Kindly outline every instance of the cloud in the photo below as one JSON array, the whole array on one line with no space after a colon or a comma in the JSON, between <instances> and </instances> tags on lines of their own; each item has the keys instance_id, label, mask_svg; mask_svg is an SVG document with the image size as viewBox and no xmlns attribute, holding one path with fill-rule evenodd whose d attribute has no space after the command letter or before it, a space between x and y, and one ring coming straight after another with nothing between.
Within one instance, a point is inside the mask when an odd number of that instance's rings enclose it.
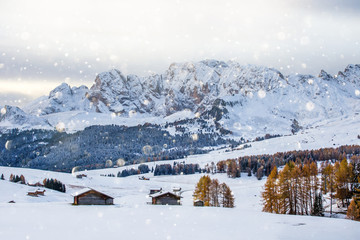
<instances>
[{"instance_id":1,"label":"cloud","mask_svg":"<svg viewBox=\"0 0 360 240\"><path fill-rule=\"evenodd\" d=\"M21 107L26 105L29 102L35 98L34 96L25 95L20 93L8 93L0 92L0 106L10 105L13 106L17 106Z\"/></svg>"},{"instance_id":2,"label":"cloud","mask_svg":"<svg viewBox=\"0 0 360 240\"><path fill-rule=\"evenodd\" d=\"M322 0L292 0L246 1L230 0L225 2L209 0L192 1L188 0L181 1L161 0L147 1L143 0L105 1L96 0L89 3L83 0L77 1L64 0L56 3L42 0L27 1L23 0L17 1L3 0L0 9L0 84L19 79L23 82L12 86L13 90L21 92L25 82L34 83L71 81L74 85L89 84L95 79L95 74L115 67L126 74L148 75L150 71L162 74L172 62L198 61L208 58L223 60L235 60L243 64L258 64L277 68L285 74L298 72L317 75L322 68L333 75L350 63L357 63L360 53L359 39L360 29L357 24L360 20L360 7L358 1Z\"/></svg>"},{"instance_id":3,"label":"cloud","mask_svg":"<svg viewBox=\"0 0 360 240\"><path fill-rule=\"evenodd\" d=\"M295 0L296 4L310 10L313 10L319 13L322 11L328 11L333 12L339 14L348 14L350 13L355 14L359 14L360 10L360 4L358 0L315 0L317 1L311 0ZM291 5L291 3L293 1L289 1Z\"/></svg>"}]
</instances>

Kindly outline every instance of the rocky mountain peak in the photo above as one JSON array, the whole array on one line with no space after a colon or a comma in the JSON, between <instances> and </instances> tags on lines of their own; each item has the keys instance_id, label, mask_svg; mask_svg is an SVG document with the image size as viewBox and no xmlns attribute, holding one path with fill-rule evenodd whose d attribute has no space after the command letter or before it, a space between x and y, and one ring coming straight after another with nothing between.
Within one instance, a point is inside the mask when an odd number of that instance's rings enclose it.
<instances>
[{"instance_id":1,"label":"rocky mountain peak","mask_svg":"<svg viewBox=\"0 0 360 240\"><path fill-rule=\"evenodd\" d=\"M320 75L319 73L318 77L324 79L322 80L326 80L329 81L334 79L333 76L332 76L325 71L323 70L321 70Z\"/></svg>"}]
</instances>

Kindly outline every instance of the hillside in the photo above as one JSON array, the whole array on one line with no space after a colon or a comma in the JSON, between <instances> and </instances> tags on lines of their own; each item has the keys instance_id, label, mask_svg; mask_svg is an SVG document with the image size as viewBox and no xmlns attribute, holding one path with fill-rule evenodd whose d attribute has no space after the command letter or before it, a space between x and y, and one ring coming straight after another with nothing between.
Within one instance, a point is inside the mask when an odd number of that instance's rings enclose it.
<instances>
[{"instance_id":1,"label":"hillside","mask_svg":"<svg viewBox=\"0 0 360 240\"><path fill-rule=\"evenodd\" d=\"M102 237L112 238L119 236L132 239L139 239L143 238L152 239L231 239L235 236L240 236L245 239L283 239L356 239L359 234L359 223L345 219L303 216L278 215L261 212L262 207L260 196L265 179L259 181L254 177L248 177L243 173L241 178L231 179L224 174L211 175L212 178L218 178L220 182L227 182L234 194L236 207L232 209L216 208L196 208L192 206L192 193L198 180L202 174L170 176L159 176L155 177L150 173L144 175L150 177L150 181L139 181L137 175L123 178L99 176L104 174L115 173L132 166L123 167L103 169L80 172L88 176L79 180L74 174L20 168L0 167L0 171L7 179L11 173L25 176L26 180L33 183L48 178L55 178L66 184L67 192L63 193L47 190L45 195L37 198L26 196L31 187L0 180L0 189L4 190L0 197L0 208L6 219L0 228L0 236L5 239L48 239L50 233L53 239L78 238L96 239ZM202 166L211 162L239 156L272 153L280 151L311 149L349 144L359 144L360 141L352 130L359 123L359 115L353 118L339 119L302 132L297 135L275 138L253 143L251 148L234 151L218 150L206 154L189 156L185 161L189 163L198 163ZM72 206L72 194L86 187L90 187L101 191L114 197L115 206ZM146 204L151 200L147 197L150 188L160 188L170 190L174 187L181 187L183 191L182 206L154 206ZM152 167L158 163L146 163ZM11 200L15 200L14 205L7 202ZM59 227L67 230L59 232ZM172 164L174 160L165 162Z\"/></svg>"},{"instance_id":2,"label":"hillside","mask_svg":"<svg viewBox=\"0 0 360 240\"><path fill-rule=\"evenodd\" d=\"M65 83L52 90L49 95L42 97L27 105L23 110L9 106L1 107L0 126L0 165L37 168L70 172L73 167L78 166L85 170L104 167L107 160L115 161L120 158L125 160L127 164L151 160L162 160L180 158L209 151L224 146L236 146L243 143L275 136L287 136L329 124L332 133L331 124L346 119L357 118L360 111L360 65L349 65L334 77L322 70L318 77L296 74L285 76L276 69L250 65L244 66L232 61L226 62L211 60L197 62L175 63L163 74L140 77L133 75L124 76L118 69L98 74L92 87L71 87ZM152 151L144 153L143 146L150 146Z\"/></svg>"}]
</instances>

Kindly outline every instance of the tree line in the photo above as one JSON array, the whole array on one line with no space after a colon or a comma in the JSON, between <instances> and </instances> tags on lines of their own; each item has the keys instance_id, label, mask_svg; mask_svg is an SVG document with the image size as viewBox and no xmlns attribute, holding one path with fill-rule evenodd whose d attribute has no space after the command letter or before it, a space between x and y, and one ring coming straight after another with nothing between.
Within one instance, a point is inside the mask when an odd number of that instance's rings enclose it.
<instances>
[{"instance_id":1,"label":"tree line","mask_svg":"<svg viewBox=\"0 0 360 240\"><path fill-rule=\"evenodd\" d=\"M200 177L193 194L194 198L194 203L197 201L202 201L204 206L208 206L219 207L233 208L235 200L231 190L225 183L221 183L221 185L217 179L212 179L207 175Z\"/></svg>"},{"instance_id":2,"label":"tree line","mask_svg":"<svg viewBox=\"0 0 360 240\"><path fill-rule=\"evenodd\" d=\"M309 162L331 160L338 160L340 161L348 156L359 155L360 153L360 145L346 145L335 148L323 148L315 150L304 150L281 152L273 154L265 154L261 155L245 156L234 159L230 159L219 161L216 165L214 172L227 173L229 177L235 178L241 176L241 173L245 173L249 176L255 175L260 180L264 175L269 176L273 168L285 165L291 161L296 162L294 161Z\"/></svg>"},{"instance_id":3,"label":"tree line","mask_svg":"<svg viewBox=\"0 0 360 240\"><path fill-rule=\"evenodd\" d=\"M185 158L189 155L206 153L210 151L211 147L228 144L236 145L240 143L236 141L227 139L216 131L209 132L202 128L196 132L197 136L195 139L192 133L188 132L182 133L177 131L173 136L161 126L156 124L146 124L131 127L110 125L106 126L90 126L81 131L70 133L46 130L30 130L22 131L15 129L0 135L0 165L14 167L25 167L66 172L71 172L74 167L78 167L79 170L104 168L108 159L114 162L118 159L124 159L126 165L135 164L149 161L169 160ZM185 126L188 123L184 121ZM144 149L145 145L149 147Z\"/></svg>"},{"instance_id":4,"label":"tree line","mask_svg":"<svg viewBox=\"0 0 360 240\"><path fill-rule=\"evenodd\" d=\"M322 215L324 210L322 205L323 201L323 194L329 194L330 198L330 215L332 211L333 200L336 199L340 202L342 207L347 208L350 204L350 200L356 192L356 188L359 184L360 178L360 156L354 155L349 159L343 158L341 162L337 160L333 161L325 161L321 163L320 169L318 169L316 162L312 162L308 160L303 163L298 157L295 162L289 161L279 173L275 165L268 177L262 193L263 205L263 211L267 212L284 214L305 215Z\"/></svg>"}]
</instances>

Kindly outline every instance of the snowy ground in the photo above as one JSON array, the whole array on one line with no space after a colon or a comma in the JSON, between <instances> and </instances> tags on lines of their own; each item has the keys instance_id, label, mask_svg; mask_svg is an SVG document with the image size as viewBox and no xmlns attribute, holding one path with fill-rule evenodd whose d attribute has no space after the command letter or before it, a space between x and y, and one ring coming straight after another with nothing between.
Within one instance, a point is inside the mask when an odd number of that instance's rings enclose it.
<instances>
[{"instance_id":1,"label":"snowy ground","mask_svg":"<svg viewBox=\"0 0 360 240\"><path fill-rule=\"evenodd\" d=\"M89 172L88 178L78 179L70 174L49 173L49 177L56 177L67 184L68 192L64 194L55 191L47 190L44 196L35 198L25 195L32 187L11 183L7 181L0 181L0 188L2 193L0 197L0 211L3 219L0 229L0 239L71 239L78 238L85 239L114 238L137 239L229 239L237 238L250 239L351 239L357 239L360 233L360 223L342 219L336 219L302 216L276 215L261 212L260 192L265 180L258 181L253 177L244 176L239 179L228 179L223 173L212 176L229 185L233 191L236 198L236 208L232 209L216 208L196 208L192 206L192 191L200 175L151 177L151 181L141 181L135 176L124 178L103 177ZM75 192L83 186L89 186L105 192L115 197L115 206L71 206L72 198L70 194ZM151 187L160 187L170 189L175 186L180 186L184 191L183 206L154 206L146 204L149 200L146 196ZM4 172L7 177L10 172L17 174L23 173L27 178L36 180L48 175L48 172L25 169L18 169L1 167L0 171ZM7 203L13 199L16 203Z\"/></svg>"},{"instance_id":2,"label":"snowy ground","mask_svg":"<svg viewBox=\"0 0 360 240\"><path fill-rule=\"evenodd\" d=\"M66 184L67 192L62 193L46 189L45 196L35 197L26 196L28 191L36 188L0 180L0 211L1 215L0 234L0 239L97 239L194 239L358 239L360 235L360 223L344 219L303 216L275 215L261 212L261 202L260 195L265 179L259 181L254 177L243 176L239 179L228 179L225 174L216 174L211 177L227 183L233 191L236 200L234 209L214 208L197 208L192 206L192 193L196 183L201 175L164 176L154 177L150 174L144 175L152 178L148 181L138 180L138 176L132 176L125 178L103 177L99 174L117 173L120 169L132 167L125 167L86 171L87 177L80 180L71 174L28 169L0 167L0 174L4 174L7 180L11 173L19 175L23 174L27 181L34 183L45 178L55 178ZM356 116L336 121L320 123L318 127L305 130L297 135L278 138L253 143L251 148L231 152L217 151L208 154L188 157L185 161L198 163L202 166L211 162L244 155L271 153L282 151L331 147L346 144L360 144L355 129L359 129L360 117ZM94 188L114 197L115 206L71 206L73 199L71 194L85 187ZM146 204L151 200L147 197L149 189L157 187L170 190L174 187L180 187L184 190L182 202L183 206L154 206ZM147 163L152 167L156 163ZM11 199L16 203L8 203Z\"/></svg>"}]
</instances>

